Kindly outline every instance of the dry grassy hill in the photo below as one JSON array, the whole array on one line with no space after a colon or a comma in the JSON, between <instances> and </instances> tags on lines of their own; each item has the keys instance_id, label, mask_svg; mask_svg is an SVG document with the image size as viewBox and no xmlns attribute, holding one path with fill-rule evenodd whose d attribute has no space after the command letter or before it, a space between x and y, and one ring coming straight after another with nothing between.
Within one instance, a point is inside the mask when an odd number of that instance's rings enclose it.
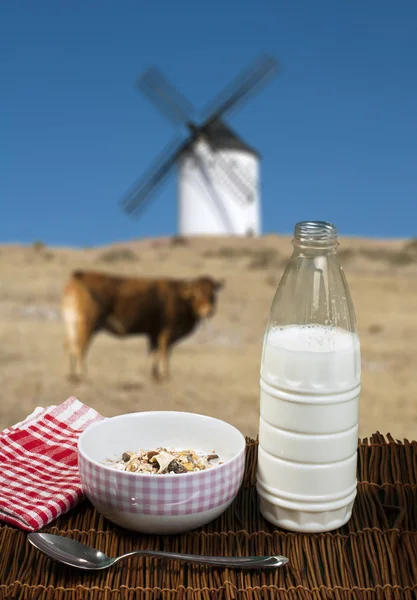
<instances>
[{"instance_id":1,"label":"dry grassy hill","mask_svg":"<svg viewBox=\"0 0 417 600\"><path fill-rule=\"evenodd\" d=\"M169 409L198 411L228 420L248 435L256 436L258 421L258 389L260 354L265 324L275 288L292 248L289 237L266 236L258 239L223 238L167 239L145 240L105 247L79 250L45 247L40 242L29 246L0 246L0 353L2 398L0 412L0 427L4 428L22 418L36 406L59 403L71 394L108 416L134 410ZM92 383L75 386L66 379L67 368L63 344L63 328L59 308L62 289L71 270L80 267L133 275L195 276L205 274L226 278L226 286L219 296L218 312L212 320L174 350L172 360L172 381L162 384L154 384L149 377L149 359L144 338L118 340L100 333L93 342L87 359ZM416 242L342 239L340 251L356 309L363 359L363 390L361 400L360 435L366 436L377 430L391 433L396 437L417 438L417 366L415 346L417 331L417 246Z\"/></svg>"}]
</instances>

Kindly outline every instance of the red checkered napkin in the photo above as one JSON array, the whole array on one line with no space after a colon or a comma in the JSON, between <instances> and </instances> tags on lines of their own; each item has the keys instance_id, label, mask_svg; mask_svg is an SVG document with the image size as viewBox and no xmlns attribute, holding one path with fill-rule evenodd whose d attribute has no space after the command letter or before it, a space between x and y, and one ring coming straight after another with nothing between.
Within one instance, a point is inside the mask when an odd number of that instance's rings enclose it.
<instances>
[{"instance_id":1,"label":"red checkered napkin","mask_svg":"<svg viewBox=\"0 0 417 600\"><path fill-rule=\"evenodd\" d=\"M93 422L104 419L99 413L83 404L74 397L70 397L60 405L46 408L37 407L34 412L23 421L0 433L0 519L27 531L37 531L78 504L84 497L79 479L77 445L79 435Z\"/></svg>"}]
</instances>

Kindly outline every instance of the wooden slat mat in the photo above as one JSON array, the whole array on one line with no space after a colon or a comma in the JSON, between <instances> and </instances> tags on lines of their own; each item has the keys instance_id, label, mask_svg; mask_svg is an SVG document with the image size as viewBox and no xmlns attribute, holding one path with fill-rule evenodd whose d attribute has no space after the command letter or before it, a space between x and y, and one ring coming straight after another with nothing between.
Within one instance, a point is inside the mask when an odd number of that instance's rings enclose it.
<instances>
[{"instance_id":1,"label":"wooden slat mat","mask_svg":"<svg viewBox=\"0 0 417 600\"><path fill-rule=\"evenodd\" d=\"M131 559L103 572L81 572L55 563L29 545L24 532L3 524L0 528L0 599L39 600L227 600L235 599L284 600L363 600L384 599L413 600L417 599L417 442L397 442L390 436L375 435L359 442L358 495L351 521L335 533L303 535L286 532L272 527L260 516L255 485L257 442L247 438L247 458L244 484L235 502L220 518L201 529L179 536L146 536L122 530L103 519L87 501L43 530L63 534L96 547L111 556L139 548L149 548L194 553L228 555L283 554L289 557L290 565L273 571L244 571L201 567L160 561L148 558Z\"/></svg>"}]
</instances>

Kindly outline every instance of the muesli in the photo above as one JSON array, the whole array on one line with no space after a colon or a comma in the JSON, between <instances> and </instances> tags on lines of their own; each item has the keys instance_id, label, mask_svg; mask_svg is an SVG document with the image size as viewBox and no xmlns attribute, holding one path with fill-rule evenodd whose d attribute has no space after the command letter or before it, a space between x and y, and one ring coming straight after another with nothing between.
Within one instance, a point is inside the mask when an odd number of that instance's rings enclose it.
<instances>
[{"instance_id":1,"label":"muesli","mask_svg":"<svg viewBox=\"0 0 417 600\"><path fill-rule=\"evenodd\" d=\"M182 474L204 470L211 468L217 465L223 464L219 457L214 451L209 454L189 449L183 450L159 447L153 450L145 450L141 449L135 452L126 451L122 455L120 460L111 461L114 468L119 470L144 474Z\"/></svg>"}]
</instances>

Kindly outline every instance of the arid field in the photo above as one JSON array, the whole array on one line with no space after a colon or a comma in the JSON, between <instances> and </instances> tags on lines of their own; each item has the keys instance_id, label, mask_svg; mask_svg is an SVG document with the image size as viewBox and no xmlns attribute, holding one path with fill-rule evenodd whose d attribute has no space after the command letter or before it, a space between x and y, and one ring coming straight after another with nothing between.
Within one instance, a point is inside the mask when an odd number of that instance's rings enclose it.
<instances>
[{"instance_id":1,"label":"arid field","mask_svg":"<svg viewBox=\"0 0 417 600\"><path fill-rule=\"evenodd\" d=\"M258 239L229 238L161 239L136 241L104 247L78 250L46 247L39 243L28 246L0 246L0 349L1 383L0 426L4 428L23 418L37 405L58 404L72 394L107 416L133 411L155 409L173 409L199 412L225 419L235 425L246 435L256 436L258 423L258 394L260 355L265 325L275 288L292 248L289 237L268 236ZM355 305L362 350L362 388L360 422L360 436L365 437L378 430L398 438L417 439L417 243L410 241L379 241L359 239L341 239L340 253ZM206 274L226 279L226 286L219 294L218 311L212 320L174 348L171 364L172 379L165 383L154 383L150 376L150 359L145 338L117 339L102 333L93 340L87 360L91 382L75 384L67 380L68 365L64 349L64 331L60 313L60 298L65 282L73 268L89 268L115 274L184 277Z\"/></svg>"}]
</instances>

